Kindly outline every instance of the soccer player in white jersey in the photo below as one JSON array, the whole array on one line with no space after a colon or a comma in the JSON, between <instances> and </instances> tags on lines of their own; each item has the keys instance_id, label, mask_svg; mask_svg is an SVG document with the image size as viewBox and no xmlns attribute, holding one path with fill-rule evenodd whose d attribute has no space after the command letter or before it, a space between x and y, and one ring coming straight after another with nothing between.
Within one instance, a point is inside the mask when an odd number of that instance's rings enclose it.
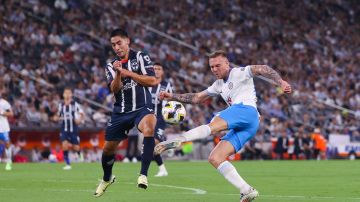
<instances>
[{"instance_id":1,"label":"soccer player in white jersey","mask_svg":"<svg viewBox=\"0 0 360 202\"><path fill-rule=\"evenodd\" d=\"M4 88L2 86L0 89L0 158L3 153L4 159L6 159L6 165L5 170L11 170L12 168L12 158L11 154L12 154L11 150L9 134L10 132L10 128L8 120L8 117L12 117L13 113L10 105L9 102L2 98L2 96Z\"/></svg>"},{"instance_id":2,"label":"soccer player in white jersey","mask_svg":"<svg viewBox=\"0 0 360 202\"><path fill-rule=\"evenodd\" d=\"M228 105L229 107L217 114L209 124L200 126L188 131L174 140L162 142L155 147L155 152L160 153L166 150L175 148L180 146L182 142L192 141L198 139L205 138L211 134L215 134L228 129L228 133L222 137L218 145L214 148L209 157L209 161L224 177L228 181L240 191L240 202L248 202L253 200L259 195L258 191L250 186L239 174L233 165L226 160L227 157L237 152L256 134L259 124L259 115L256 104L257 100L253 81L253 77L259 75L263 76L271 80L281 87L284 93L291 93L292 90L290 85L280 77L276 71L266 65L251 65L244 67L236 68L232 68L224 51L216 51L209 55L209 65L213 73L217 79L212 85L202 92L197 93L175 94L160 92L160 99L171 100L175 100L180 102L197 104L212 96L216 96L220 95Z\"/></svg>"}]
</instances>

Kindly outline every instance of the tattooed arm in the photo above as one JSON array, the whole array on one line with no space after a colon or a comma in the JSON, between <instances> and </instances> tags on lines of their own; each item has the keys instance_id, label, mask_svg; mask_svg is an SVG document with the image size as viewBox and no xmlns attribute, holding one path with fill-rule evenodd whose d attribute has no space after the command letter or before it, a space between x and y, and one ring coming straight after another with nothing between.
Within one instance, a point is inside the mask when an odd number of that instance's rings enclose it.
<instances>
[{"instance_id":1,"label":"tattooed arm","mask_svg":"<svg viewBox=\"0 0 360 202\"><path fill-rule=\"evenodd\" d=\"M292 90L291 87L286 81L282 80L281 76L273 69L270 67L266 65L250 65L251 70L251 74L252 72L253 76L257 76L260 75L265 77L271 80L277 84L277 85L281 86L282 90L286 93L291 93Z\"/></svg>"},{"instance_id":2,"label":"tattooed arm","mask_svg":"<svg viewBox=\"0 0 360 202\"><path fill-rule=\"evenodd\" d=\"M163 91L159 93L159 96L160 100L173 100L178 101L184 103L189 103L196 104L200 103L210 97L206 91L206 90L199 93L192 93L178 94L174 94L166 92Z\"/></svg>"}]
</instances>

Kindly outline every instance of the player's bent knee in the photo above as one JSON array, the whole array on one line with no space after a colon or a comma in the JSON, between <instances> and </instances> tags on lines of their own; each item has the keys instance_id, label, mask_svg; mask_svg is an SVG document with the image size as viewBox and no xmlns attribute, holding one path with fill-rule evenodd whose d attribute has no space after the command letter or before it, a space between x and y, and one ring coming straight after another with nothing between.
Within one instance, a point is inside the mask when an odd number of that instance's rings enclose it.
<instances>
[{"instance_id":1,"label":"player's bent knee","mask_svg":"<svg viewBox=\"0 0 360 202\"><path fill-rule=\"evenodd\" d=\"M146 137L150 137L154 136L154 129L150 128L151 127L146 127L142 132L145 138Z\"/></svg>"},{"instance_id":2,"label":"player's bent knee","mask_svg":"<svg viewBox=\"0 0 360 202\"><path fill-rule=\"evenodd\" d=\"M225 162L226 158L224 158L218 155L214 154L210 154L210 156L208 158L209 163L213 165L214 167L218 167L218 165L220 165L224 160Z\"/></svg>"},{"instance_id":3,"label":"player's bent knee","mask_svg":"<svg viewBox=\"0 0 360 202\"><path fill-rule=\"evenodd\" d=\"M115 154L116 148L116 147L105 145L103 149L103 154L106 155L111 155Z\"/></svg>"}]
</instances>

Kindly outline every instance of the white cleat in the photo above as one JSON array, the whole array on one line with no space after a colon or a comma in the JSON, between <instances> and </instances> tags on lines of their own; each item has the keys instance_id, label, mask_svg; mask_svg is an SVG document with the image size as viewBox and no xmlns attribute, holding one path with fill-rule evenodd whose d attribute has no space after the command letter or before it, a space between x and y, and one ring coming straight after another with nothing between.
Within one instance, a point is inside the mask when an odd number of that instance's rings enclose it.
<instances>
[{"instance_id":1,"label":"white cleat","mask_svg":"<svg viewBox=\"0 0 360 202\"><path fill-rule=\"evenodd\" d=\"M246 194L242 193L241 194L240 198L240 202L250 202L254 200L259 196L259 192L255 189L251 187L250 191L247 193Z\"/></svg>"},{"instance_id":2,"label":"white cleat","mask_svg":"<svg viewBox=\"0 0 360 202\"><path fill-rule=\"evenodd\" d=\"M138 187L140 188L147 189L148 185L148 183L147 176L143 175L140 175L138 178Z\"/></svg>"},{"instance_id":3,"label":"white cleat","mask_svg":"<svg viewBox=\"0 0 360 202\"><path fill-rule=\"evenodd\" d=\"M99 197L103 195L108 187L115 182L115 178L116 179L114 175L112 175L109 181L105 182L107 181L101 180L101 181L96 190L94 194L94 197Z\"/></svg>"},{"instance_id":4,"label":"white cleat","mask_svg":"<svg viewBox=\"0 0 360 202\"><path fill-rule=\"evenodd\" d=\"M129 163L131 161L126 157L121 161L124 163Z\"/></svg>"},{"instance_id":5,"label":"white cleat","mask_svg":"<svg viewBox=\"0 0 360 202\"><path fill-rule=\"evenodd\" d=\"M136 157L134 157L131 162L133 163L137 163L138 161Z\"/></svg>"},{"instance_id":6,"label":"white cleat","mask_svg":"<svg viewBox=\"0 0 360 202\"><path fill-rule=\"evenodd\" d=\"M182 142L179 140L171 140L169 141L165 141L160 143L155 146L154 151L155 155L161 154L162 152L172 149L178 148L180 147Z\"/></svg>"},{"instance_id":7,"label":"white cleat","mask_svg":"<svg viewBox=\"0 0 360 202\"><path fill-rule=\"evenodd\" d=\"M71 170L73 168L69 165L67 165L63 167L63 170Z\"/></svg>"},{"instance_id":8,"label":"white cleat","mask_svg":"<svg viewBox=\"0 0 360 202\"><path fill-rule=\"evenodd\" d=\"M12 166L11 163L6 163L5 170L7 171L11 171L12 170Z\"/></svg>"},{"instance_id":9,"label":"white cleat","mask_svg":"<svg viewBox=\"0 0 360 202\"><path fill-rule=\"evenodd\" d=\"M155 176L156 177L164 177L168 176L168 172L165 170L166 171L160 170L159 171Z\"/></svg>"}]
</instances>

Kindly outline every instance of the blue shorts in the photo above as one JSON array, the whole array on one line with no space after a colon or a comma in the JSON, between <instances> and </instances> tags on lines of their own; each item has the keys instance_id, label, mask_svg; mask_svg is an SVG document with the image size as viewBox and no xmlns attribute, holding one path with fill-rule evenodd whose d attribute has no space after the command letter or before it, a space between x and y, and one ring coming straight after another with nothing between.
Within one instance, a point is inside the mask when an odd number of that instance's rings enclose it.
<instances>
[{"instance_id":1,"label":"blue shorts","mask_svg":"<svg viewBox=\"0 0 360 202\"><path fill-rule=\"evenodd\" d=\"M135 125L137 126L144 117L149 114L154 114L154 112L152 108L144 107L140 109L139 110L127 113L112 113L111 118L108 123L105 133L105 140L108 141L121 141L127 138L128 133L134 126Z\"/></svg>"},{"instance_id":2,"label":"blue shorts","mask_svg":"<svg viewBox=\"0 0 360 202\"><path fill-rule=\"evenodd\" d=\"M60 138L61 142L66 141L67 141L72 144L75 145L79 145L80 143L80 139L78 130L77 129L72 132L65 131L61 131L60 136Z\"/></svg>"},{"instance_id":3,"label":"blue shorts","mask_svg":"<svg viewBox=\"0 0 360 202\"><path fill-rule=\"evenodd\" d=\"M158 117L157 120L155 131L154 138L158 140L160 142L166 141L166 136L164 134L165 129L167 124L166 123L163 119L162 117Z\"/></svg>"},{"instance_id":4,"label":"blue shorts","mask_svg":"<svg viewBox=\"0 0 360 202\"><path fill-rule=\"evenodd\" d=\"M10 132L3 132L1 133L0 134L0 141L2 141L6 143L9 143L10 142L9 133Z\"/></svg>"},{"instance_id":5,"label":"blue shorts","mask_svg":"<svg viewBox=\"0 0 360 202\"><path fill-rule=\"evenodd\" d=\"M252 106L240 104L235 104L220 112L219 112L218 116L223 119L227 122L229 131L226 135L221 138L221 140L225 140L229 142L233 145L236 153L245 145L245 143L253 137L254 137L258 129L259 123L259 115L257 109Z\"/></svg>"}]
</instances>

